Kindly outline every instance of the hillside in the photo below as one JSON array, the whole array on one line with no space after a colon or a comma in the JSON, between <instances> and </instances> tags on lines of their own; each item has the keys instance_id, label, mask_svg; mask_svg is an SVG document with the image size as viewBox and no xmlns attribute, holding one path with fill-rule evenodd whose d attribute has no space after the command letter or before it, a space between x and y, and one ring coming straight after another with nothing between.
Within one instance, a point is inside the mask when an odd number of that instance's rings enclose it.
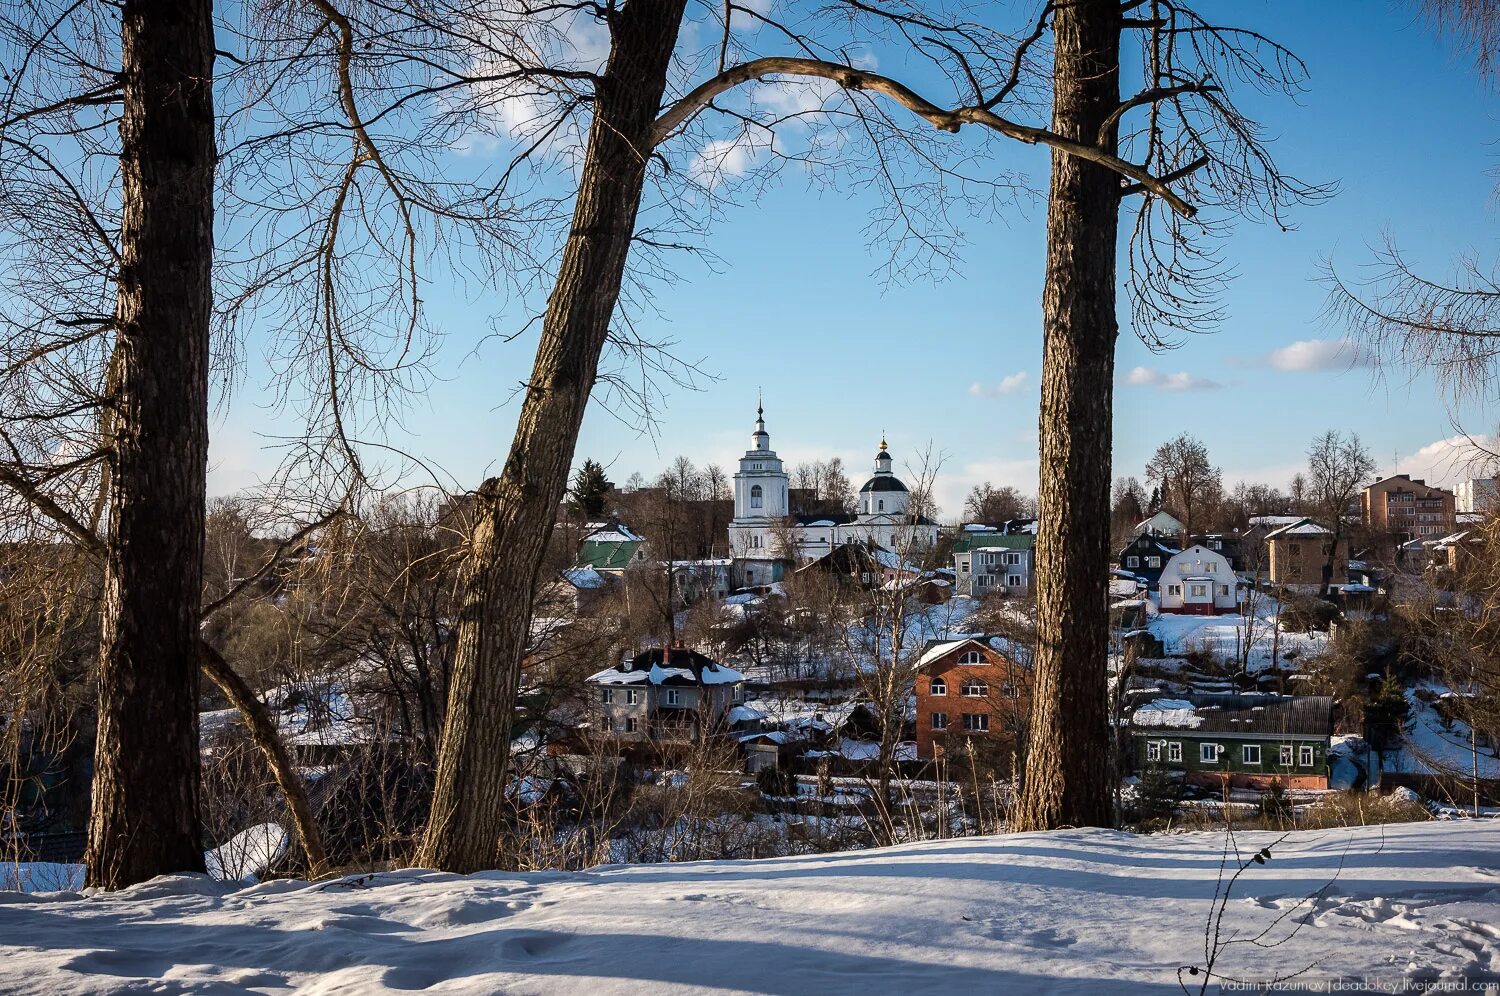
<instances>
[{"instance_id":1,"label":"hillside","mask_svg":"<svg viewBox=\"0 0 1500 996\"><path fill-rule=\"evenodd\" d=\"M860 852L761 861L603 867L582 873L448 875L410 870L321 883L273 882L241 888L194 877L162 878L111 896L0 894L0 992L25 993L149 991L359 993L434 988L444 992L601 993L636 992L1025 992L1164 993L1176 991L1179 967L1204 964L1204 926L1212 913L1225 837L1214 833L1140 836L1102 830L959 839ZM1224 908L1222 970L1235 977L1260 979L1306 970L1303 980L1372 975L1393 983L1494 979L1500 964L1500 822L1466 821L1237 836L1240 854L1271 846L1270 862L1249 867Z\"/></svg>"}]
</instances>

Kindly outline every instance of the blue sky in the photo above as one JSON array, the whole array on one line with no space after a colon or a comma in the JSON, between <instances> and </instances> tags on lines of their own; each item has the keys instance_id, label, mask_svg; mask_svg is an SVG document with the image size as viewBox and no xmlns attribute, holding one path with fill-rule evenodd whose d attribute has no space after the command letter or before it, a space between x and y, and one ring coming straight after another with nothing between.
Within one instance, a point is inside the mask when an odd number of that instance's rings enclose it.
<instances>
[{"instance_id":1,"label":"blue sky","mask_svg":"<svg viewBox=\"0 0 1500 996\"><path fill-rule=\"evenodd\" d=\"M1431 379L1404 371L1371 371L1328 356L1344 331L1324 321L1317 263L1326 255L1351 274L1371 258L1367 247L1388 230L1428 271L1442 275L1461 252L1493 257L1496 102L1464 63L1416 21L1409 5L1373 0L1226 3L1236 20L1285 42L1307 60L1312 78L1300 103L1247 101L1247 108L1270 126L1279 163L1306 179L1339 181L1340 193L1324 205L1297 210L1295 232L1241 223L1224 250L1236 273L1222 302L1228 318L1213 335L1193 335L1180 348L1156 355L1125 333L1118 352L1114 472L1138 475L1156 444L1184 430L1203 438L1229 484L1241 478L1283 485L1302 464L1310 437L1328 428L1359 431L1385 470L1456 477L1442 442L1456 433ZM944 455L937 495L947 517L956 516L967 488L980 481L1035 490L1044 210L1039 204L1011 212L1003 222L970 226L961 273L943 282L887 287L876 274L882 259L863 242L869 206L860 196L819 193L789 174L755 202L726 212L708 242L721 261L714 269L684 257L679 283L657 289L657 309L641 326L648 335L678 340L677 352L714 376L697 391L668 387L652 434L622 423L595 401L586 420L577 455L601 460L618 483L637 470L649 477L678 454L730 468L749 441L757 390L763 390L773 445L790 462L842 455L856 477L866 471L883 428L900 465L929 444ZM434 287L427 296L447 337L434 389L412 404L396 442L439 466L461 486L472 487L503 463L517 416L513 388L530 370L532 338L474 348L488 327L482 296ZM251 364L244 384L215 424L211 491L242 487L274 466L261 434L277 431ZM1012 144L1001 151L1040 188L1046 184L1045 151ZM1458 413L1471 431L1492 431L1482 411ZM503 330L525 322L519 311L496 320Z\"/></svg>"}]
</instances>

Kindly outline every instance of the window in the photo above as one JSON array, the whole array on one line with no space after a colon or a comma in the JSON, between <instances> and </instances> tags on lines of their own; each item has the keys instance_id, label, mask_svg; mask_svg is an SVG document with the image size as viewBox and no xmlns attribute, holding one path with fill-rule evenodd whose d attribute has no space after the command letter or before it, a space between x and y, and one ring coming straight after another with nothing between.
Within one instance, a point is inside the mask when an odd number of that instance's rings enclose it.
<instances>
[{"instance_id":1,"label":"window","mask_svg":"<svg viewBox=\"0 0 1500 996\"><path fill-rule=\"evenodd\" d=\"M966 713L963 717L965 730L973 732L987 732L989 729L989 718L988 714L979 713L981 714Z\"/></svg>"},{"instance_id":2,"label":"window","mask_svg":"<svg viewBox=\"0 0 1500 996\"><path fill-rule=\"evenodd\" d=\"M751 489L750 496L751 508L763 508L763 488L759 485L755 485Z\"/></svg>"},{"instance_id":3,"label":"window","mask_svg":"<svg viewBox=\"0 0 1500 996\"><path fill-rule=\"evenodd\" d=\"M1211 574L1216 573L1216 569L1217 565L1214 563L1209 563L1205 565L1206 569L1206 572Z\"/></svg>"},{"instance_id":4,"label":"window","mask_svg":"<svg viewBox=\"0 0 1500 996\"><path fill-rule=\"evenodd\" d=\"M883 512L884 510L884 504L885 504L883 500L879 500L877 504L878 506L878 511Z\"/></svg>"},{"instance_id":5,"label":"window","mask_svg":"<svg viewBox=\"0 0 1500 996\"><path fill-rule=\"evenodd\" d=\"M1160 568L1162 563L1160 556L1147 557L1147 564L1148 568Z\"/></svg>"},{"instance_id":6,"label":"window","mask_svg":"<svg viewBox=\"0 0 1500 996\"><path fill-rule=\"evenodd\" d=\"M1168 584L1167 589L1168 595L1178 597L1180 597L1182 593L1182 586L1178 584Z\"/></svg>"},{"instance_id":7,"label":"window","mask_svg":"<svg viewBox=\"0 0 1500 996\"><path fill-rule=\"evenodd\" d=\"M993 586L994 579L993 575L983 574L978 577L978 582L981 587Z\"/></svg>"},{"instance_id":8,"label":"window","mask_svg":"<svg viewBox=\"0 0 1500 996\"><path fill-rule=\"evenodd\" d=\"M1209 541L1209 547L1214 550L1221 550L1223 545L1221 541L1217 539L1214 539Z\"/></svg>"},{"instance_id":9,"label":"window","mask_svg":"<svg viewBox=\"0 0 1500 996\"><path fill-rule=\"evenodd\" d=\"M1253 745L1247 744L1241 746L1242 763L1246 765L1261 765L1261 749L1260 745Z\"/></svg>"},{"instance_id":10,"label":"window","mask_svg":"<svg viewBox=\"0 0 1500 996\"><path fill-rule=\"evenodd\" d=\"M1160 761L1161 757L1161 742L1155 741L1149 741L1146 745L1146 756L1148 761Z\"/></svg>"},{"instance_id":11,"label":"window","mask_svg":"<svg viewBox=\"0 0 1500 996\"><path fill-rule=\"evenodd\" d=\"M635 689L625 689L625 704L630 705L637 705L639 692Z\"/></svg>"},{"instance_id":12,"label":"window","mask_svg":"<svg viewBox=\"0 0 1500 996\"><path fill-rule=\"evenodd\" d=\"M959 656L957 663L961 665L977 665L983 663L982 654L976 650L971 650L965 652Z\"/></svg>"},{"instance_id":13,"label":"window","mask_svg":"<svg viewBox=\"0 0 1500 996\"><path fill-rule=\"evenodd\" d=\"M942 712L934 712L931 716L931 728L934 730L943 730L947 728L947 714Z\"/></svg>"},{"instance_id":14,"label":"window","mask_svg":"<svg viewBox=\"0 0 1500 996\"><path fill-rule=\"evenodd\" d=\"M1022 562L1020 553L1009 553L1004 556L1004 563L1008 566L1019 566Z\"/></svg>"},{"instance_id":15,"label":"window","mask_svg":"<svg viewBox=\"0 0 1500 996\"><path fill-rule=\"evenodd\" d=\"M1018 689L1012 682L1006 681L1001 684L1001 696L1009 698L1014 698L1018 697Z\"/></svg>"},{"instance_id":16,"label":"window","mask_svg":"<svg viewBox=\"0 0 1500 996\"><path fill-rule=\"evenodd\" d=\"M1294 748L1290 745L1281 745L1279 752L1279 764L1283 767L1291 767L1293 763Z\"/></svg>"},{"instance_id":17,"label":"window","mask_svg":"<svg viewBox=\"0 0 1500 996\"><path fill-rule=\"evenodd\" d=\"M619 727L619 732L628 733L633 733L637 732L637 718L630 717L623 720Z\"/></svg>"},{"instance_id":18,"label":"window","mask_svg":"<svg viewBox=\"0 0 1500 996\"><path fill-rule=\"evenodd\" d=\"M1299 747L1298 753L1299 757L1298 762L1300 767L1311 767L1314 762L1314 748L1310 745L1304 745Z\"/></svg>"},{"instance_id":19,"label":"window","mask_svg":"<svg viewBox=\"0 0 1500 996\"><path fill-rule=\"evenodd\" d=\"M600 702L606 705L611 704L613 701L612 689L605 688L600 690Z\"/></svg>"},{"instance_id":20,"label":"window","mask_svg":"<svg viewBox=\"0 0 1500 996\"><path fill-rule=\"evenodd\" d=\"M743 686L739 685L734 685L732 696L734 702L739 702L743 701Z\"/></svg>"},{"instance_id":21,"label":"window","mask_svg":"<svg viewBox=\"0 0 1500 996\"><path fill-rule=\"evenodd\" d=\"M946 682L941 678L933 678L930 683L930 695L935 696L946 696L947 692Z\"/></svg>"},{"instance_id":22,"label":"window","mask_svg":"<svg viewBox=\"0 0 1500 996\"><path fill-rule=\"evenodd\" d=\"M1182 758L1182 746L1181 742L1168 742L1168 760L1172 762L1181 762Z\"/></svg>"},{"instance_id":23,"label":"window","mask_svg":"<svg viewBox=\"0 0 1500 996\"><path fill-rule=\"evenodd\" d=\"M1007 575L1006 582L1007 586L1016 587L1024 586L1025 580L1024 575L1015 574Z\"/></svg>"},{"instance_id":24,"label":"window","mask_svg":"<svg viewBox=\"0 0 1500 996\"><path fill-rule=\"evenodd\" d=\"M1125 559L1125 566L1128 568L1138 568L1140 558L1137 556L1127 556Z\"/></svg>"},{"instance_id":25,"label":"window","mask_svg":"<svg viewBox=\"0 0 1500 996\"><path fill-rule=\"evenodd\" d=\"M1207 597L1208 591L1208 586L1204 584L1191 584L1190 591L1191 597L1198 598Z\"/></svg>"},{"instance_id":26,"label":"window","mask_svg":"<svg viewBox=\"0 0 1500 996\"><path fill-rule=\"evenodd\" d=\"M988 686L981 682L972 680L968 680L962 683L962 695L966 697L984 697L988 695Z\"/></svg>"},{"instance_id":27,"label":"window","mask_svg":"<svg viewBox=\"0 0 1500 996\"><path fill-rule=\"evenodd\" d=\"M1221 597L1227 596L1229 593L1228 585L1216 585L1216 594Z\"/></svg>"},{"instance_id":28,"label":"window","mask_svg":"<svg viewBox=\"0 0 1500 996\"><path fill-rule=\"evenodd\" d=\"M666 704L673 706L681 705L681 692L677 689L668 689L666 692Z\"/></svg>"},{"instance_id":29,"label":"window","mask_svg":"<svg viewBox=\"0 0 1500 996\"><path fill-rule=\"evenodd\" d=\"M1221 748L1219 744L1211 743L1200 744L1200 762L1207 764L1214 764L1218 763Z\"/></svg>"}]
</instances>

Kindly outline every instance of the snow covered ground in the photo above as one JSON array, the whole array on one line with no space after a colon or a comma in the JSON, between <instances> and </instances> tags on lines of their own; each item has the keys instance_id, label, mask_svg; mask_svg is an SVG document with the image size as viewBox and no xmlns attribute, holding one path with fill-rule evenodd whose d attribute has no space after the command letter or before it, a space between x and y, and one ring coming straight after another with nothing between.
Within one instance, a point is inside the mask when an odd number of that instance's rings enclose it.
<instances>
[{"instance_id":1,"label":"snow covered ground","mask_svg":"<svg viewBox=\"0 0 1500 996\"><path fill-rule=\"evenodd\" d=\"M363 993L421 989L473 993L761 992L772 993L1038 992L1163 994L1178 991L1178 969L1204 963L1204 926L1212 911L1224 837L1208 833L1138 837L1106 830L959 839L860 852L757 861L602 867L585 873L450 875L408 870L323 883L271 882L244 888L199 877L164 878L112 896L0 894L0 990L9 993L107 992L206 993L250 992ZM1266 978L1306 970L1303 980L1374 976L1391 983L1490 979L1500 966L1500 823L1462 821L1296 833L1239 835L1242 855L1271 844L1271 861L1248 870L1227 905L1222 937L1286 942L1269 948L1240 942L1225 948L1219 968L1240 978Z\"/></svg>"},{"instance_id":2,"label":"snow covered ground","mask_svg":"<svg viewBox=\"0 0 1500 996\"><path fill-rule=\"evenodd\" d=\"M1163 642L1165 651L1170 657L1196 651L1213 654L1228 662L1236 661L1242 651L1248 627L1251 645L1247 658L1247 670L1253 673L1271 670L1274 656L1282 669L1296 670L1301 661L1328 650L1329 636L1322 632L1281 632L1279 642L1275 640L1274 627L1279 605L1273 598L1262 597L1256 607L1253 625L1247 626L1247 618L1241 614L1206 616L1165 613L1153 616L1147 628Z\"/></svg>"}]
</instances>

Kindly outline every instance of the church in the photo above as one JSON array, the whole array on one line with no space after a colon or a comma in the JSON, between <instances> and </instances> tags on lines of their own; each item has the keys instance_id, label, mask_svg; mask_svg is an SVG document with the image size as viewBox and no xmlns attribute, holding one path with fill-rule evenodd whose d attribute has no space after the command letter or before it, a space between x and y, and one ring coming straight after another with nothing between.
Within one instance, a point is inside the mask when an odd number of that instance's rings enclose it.
<instances>
[{"instance_id":1,"label":"church","mask_svg":"<svg viewBox=\"0 0 1500 996\"><path fill-rule=\"evenodd\" d=\"M758 407L751 448L741 457L734 478L734 516L728 527L730 552L734 560L737 584L748 587L779 581L795 562L817 559L846 543L872 544L912 560L938 542L938 523L910 512L911 491L893 472L893 459L883 438L874 461L874 473L860 489L855 510L835 513L805 513L791 506L792 493L786 467L771 447L762 407Z\"/></svg>"}]
</instances>

